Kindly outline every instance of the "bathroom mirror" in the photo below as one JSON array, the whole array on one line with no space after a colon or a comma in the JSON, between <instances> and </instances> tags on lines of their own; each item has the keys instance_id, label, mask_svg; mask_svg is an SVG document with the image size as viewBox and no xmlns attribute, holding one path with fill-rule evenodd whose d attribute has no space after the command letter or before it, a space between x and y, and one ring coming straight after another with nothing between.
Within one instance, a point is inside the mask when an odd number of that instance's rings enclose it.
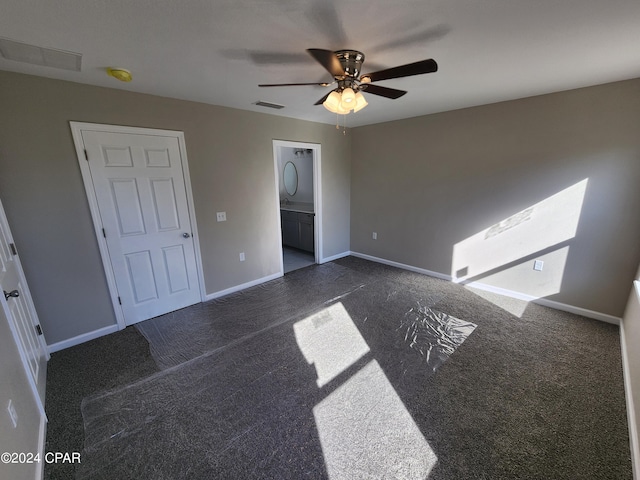
<instances>
[{"instance_id":1,"label":"bathroom mirror","mask_svg":"<svg viewBox=\"0 0 640 480\"><path fill-rule=\"evenodd\" d=\"M297 171L295 165L291 162L287 162L284 168L284 172L283 176L285 189L289 195L293 195L296 193L298 185L298 176Z\"/></svg>"}]
</instances>

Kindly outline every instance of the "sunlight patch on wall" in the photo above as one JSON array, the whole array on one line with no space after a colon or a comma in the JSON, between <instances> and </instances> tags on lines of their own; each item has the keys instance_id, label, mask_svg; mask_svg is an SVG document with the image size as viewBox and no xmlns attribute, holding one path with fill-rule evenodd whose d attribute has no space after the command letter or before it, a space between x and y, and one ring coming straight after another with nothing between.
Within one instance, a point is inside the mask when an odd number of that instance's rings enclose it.
<instances>
[{"instance_id":1,"label":"sunlight patch on wall","mask_svg":"<svg viewBox=\"0 0 640 480\"><path fill-rule=\"evenodd\" d=\"M534 261L525 261L482 278L481 283L489 285L501 285L517 287L518 291L524 292L528 295L535 298L540 298L555 294L560 292L565 268L570 248L569 246L565 246L557 250L535 257L544 262L544 267L543 271L534 271L532 267Z\"/></svg>"},{"instance_id":2,"label":"sunlight patch on wall","mask_svg":"<svg viewBox=\"0 0 640 480\"><path fill-rule=\"evenodd\" d=\"M544 261L545 268L540 272L532 270L532 261L525 261L490 275L483 277L481 281L464 286L470 291L518 317L522 316L529 301L553 295L561 291L562 281L570 247L566 246L535 258ZM517 286L517 292L508 290L510 285ZM503 284L506 288L494 287ZM523 291L528 293L519 295L518 293ZM503 295L500 290L504 290Z\"/></svg>"},{"instance_id":3,"label":"sunlight patch on wall","mask_svg":"<svg viewBox=\"0 0 640 480\"><path fill-rule=\"evenodd\" d=\"M576 234L588 179L584 179L552 196L454 245L452 260L452 277L455 282L477 280L481 277L488 277L496 274L506 267L511 268L517 261L544 251L562 242L572 239ZM517 282L506 287L521 292L523 287L531 288L531 285L519 285L520 277L510 279ZM553 268L556 272L561 269ZM545 284L550 280L544 279Z\"/></svg>"},{"instance_id":4,"label":"sunlight patch on wall","mask_svg":"<svg viewBox=\"0 0 640 480\"><path fill-rule=\"evenodd\" d=\"M368 352L369 348L341 302L337 303L295 324L294 331L296 341L307 362L315 366L317 374L317 386L321 387L327 384Z\"/></svg>"},{"instance_id":5,"label":"sunlight patch on wall","mask_svg":"<svg viewBox=\"0 0 640 480\"><path fill-rule=\"evenodd\" d=\"M377 362L373 360L316 406L313 411L329 477L332 480L361 478L426 479L438 458L422 434Z\"/></svg>"}]
</instances>

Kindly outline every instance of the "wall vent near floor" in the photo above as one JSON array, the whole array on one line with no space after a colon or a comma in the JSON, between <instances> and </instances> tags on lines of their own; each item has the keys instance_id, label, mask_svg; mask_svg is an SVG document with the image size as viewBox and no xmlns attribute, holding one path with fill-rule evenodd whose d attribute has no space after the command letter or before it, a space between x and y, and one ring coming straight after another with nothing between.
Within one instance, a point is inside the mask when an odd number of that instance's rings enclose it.
<instances>
[{"instance_id":1,"label":"wall vent near floor","mask_svg":"<svg viewBox=\"0 0 640 480\"><path fill-rule=\"evenodd\" d=\"M261 101L257 101L255 104L255 105L270 108L277 109L281 109L285 107L284 105L277 104Z\"/></svg>"},{"instance_id":2,"label":"wall vent near floor","mask_svg":"<svg viewBox=\"0 0 640 480\"><path fill-rule=\"evenodd\" d=\"M74 71L81 71L81 64L82 54L55 49L42 47L0 37L0 55L6 59L26 63Z\"/></svg>"}]
</instances>

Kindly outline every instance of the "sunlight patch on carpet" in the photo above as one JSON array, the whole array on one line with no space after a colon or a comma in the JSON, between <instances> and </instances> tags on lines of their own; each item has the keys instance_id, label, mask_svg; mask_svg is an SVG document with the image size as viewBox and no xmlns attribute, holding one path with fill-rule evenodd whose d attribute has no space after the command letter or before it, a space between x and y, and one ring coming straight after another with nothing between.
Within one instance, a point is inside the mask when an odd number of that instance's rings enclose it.
<instances>
[{"instance_id":1,"label":"sunlight patch on carpet","mask_svg":"<svg viewBox=\"0 0 640 480\"><path fill-rule=\"evenodd\" d=\"M314 415L329 477L332 480L345 480L371 478L415 479L426 479L438 458L418 428L377 361L373 360L312 409Z\"/></svg>"}]
</instances>

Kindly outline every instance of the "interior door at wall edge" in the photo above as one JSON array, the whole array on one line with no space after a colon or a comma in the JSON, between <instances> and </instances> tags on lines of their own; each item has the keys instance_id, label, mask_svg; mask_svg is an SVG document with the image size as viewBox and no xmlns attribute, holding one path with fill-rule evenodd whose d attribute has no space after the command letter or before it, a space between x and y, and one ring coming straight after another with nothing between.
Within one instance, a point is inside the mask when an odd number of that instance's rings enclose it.
<instances>
[{"instance_id":1,"label":"interior door at wall edge","mask_svg":"<svg viewBox=\"0 0 640 480\"><path fill-rule=\"evenodd\" d=\"M13 327L17 342L24 356L27 371L33 381L41 406L44 407L45 397L46 375L46 364L49 357L46 343L40 327L38 318L22 267L3 207L0 201L0 286L9 296L5 299L9 320Z\"/></svg>"},{"instance_id":2,"label":"interior door at wall edge","mask_svg":"<svg viewBox=\"0 0 640 480\"><path fill-rule=\"evenodd\" d=\"M92 180L112 266L126 324L131 324L191 305L200 301L200 294L194 245L180 148L177 137L82 130L82 137L87 154Z\"/></svg>"}]
</instances>

